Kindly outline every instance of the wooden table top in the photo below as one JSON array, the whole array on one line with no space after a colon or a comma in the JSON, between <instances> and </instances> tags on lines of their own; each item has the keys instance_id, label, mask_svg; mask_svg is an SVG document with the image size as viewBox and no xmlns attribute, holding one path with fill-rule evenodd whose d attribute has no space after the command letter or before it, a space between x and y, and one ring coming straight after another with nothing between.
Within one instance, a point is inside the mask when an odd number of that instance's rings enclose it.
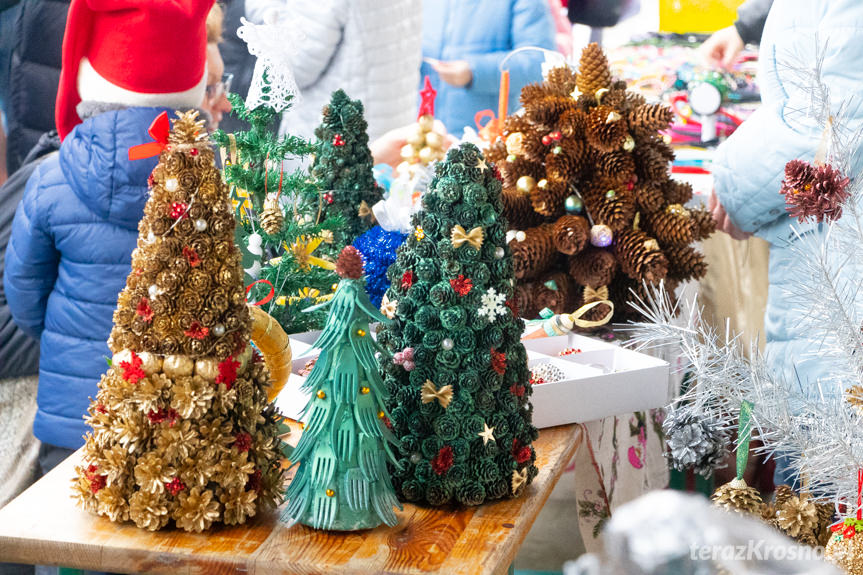
<instances>
[{"instance_id":1,"label":"wooden table top","mask_svg":"<svg viewBox=\"0 0 863 575\"><path fill-rule=\"evenodd\" d=\"M203 574L209 575L235 573L254 574L414 574L434 572L470 575L505 573L554 486L582 440L581 426L572 425L543 429L535 445L539 475L521 497L472 508L428 508L405 504L397 526L350 533L317 531L299 524L289 528L279 521L277 511L256 517L242 526L221 526L199 535L171 529L153 533L136 528L133 523L116 524L78 509L71 497L71 480L77 452L0 511L0 562L52 565L124 573Z\"/></svg>"}]
</instances>

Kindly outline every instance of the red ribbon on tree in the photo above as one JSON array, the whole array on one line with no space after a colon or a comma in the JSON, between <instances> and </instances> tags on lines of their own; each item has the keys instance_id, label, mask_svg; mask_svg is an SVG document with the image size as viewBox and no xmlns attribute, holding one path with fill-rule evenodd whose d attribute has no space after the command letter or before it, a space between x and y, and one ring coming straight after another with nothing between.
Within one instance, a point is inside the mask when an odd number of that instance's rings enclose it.
<instances>
[{"instance_id":1,"label":"red ribbon on tree","mask_svg":"<svg viewBox=\"0 0 863 575\"><path fill-rule=\"evenodd\" d=\"M245 292L247 297L253 286L260 283L264 283L270 286L270 290L267 296L261 300L257 302L250 304L256 306L260 306L265 304L272 300L275 294L275 289L272 283L265 279L260 279L253 282L246 287Z\"/></svg>"},{"instance_id":2,"label":"red ribbon on tree","mask_svg":"<svg viewBox=\"0 0 863 575\"><path fill-rule=\"evenodd\" d=\"M162 111L153 121L148 129L148 133L155 141L133 146L129 148L128 155L130 161L150 158L158 155L167 147L171 124L167 112Z\"/></svg>"},{"instance_id":3,"label":"red ribbon on tree","mask_svg":"<svg viewBox=\"0 0 863 575\"><path fill-rule=\"evenodd\" d=\"M859 520L863 520L863 469L859 469L858 472L857 500L856 518Z\"/></svg>"}]
</instances>

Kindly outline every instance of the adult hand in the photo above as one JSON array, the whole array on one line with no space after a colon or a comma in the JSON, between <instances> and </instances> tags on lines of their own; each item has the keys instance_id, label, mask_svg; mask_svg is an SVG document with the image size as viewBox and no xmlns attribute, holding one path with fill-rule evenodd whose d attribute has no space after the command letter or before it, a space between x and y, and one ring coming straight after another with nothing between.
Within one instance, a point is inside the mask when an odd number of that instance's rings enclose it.
<instances>
[{"instance_id":1,"label":"adult hand","mask_svg":"<svg viewBox=\"0 0 863 575\"><path fill-rule=\"evenodd\" d=\"M410 125L394 129L387 132L370 143L370 146L375 164L387 164L395 168L402 162L401 151L406 144L409 137L417 131L416 124L410 124ZM443 145L443 149L448 149L457 139L446 133L446 129L440 120L435 120L434 127L434 131L445 135Z\"/></svg>"},{"instance_id":2,"label":"adult hand","mask_svg":"<svg viewBox=\"0 0 863 575\"><path fill-rule=\"evenodd\" d=\"M734 239L739 240L744 240L752 236L751 233L743 231L734 224L719 201L715 191L712 191L708 203L708 208L712 215L716 224L717 230L725 232Z\"/></svg>"},{"instance_id":3,"label":"adult hand","mask_svg":"<svg viewBox=\"0 0 863 575\"><path fill-rule=\"evenodd\" d=\"M731 68L737 56L743 49L744 43L739 33L734 25L722 29L714 33L700 46L699 51L701 55L709 65L726 69Z\"/></svg>"},{"instance_id":4,"label":"adult hand","mask_svg":"<svg viewBox=\"0 0 863 575\"><path fill-rule=\"evenodd\" d=\"M468 62L463 60L449 61L444 61L429 59L427 61L445 83L449 84L456 87L462 87L468 85L472 80L472 71Z\"/></svg>"}]
</instances>

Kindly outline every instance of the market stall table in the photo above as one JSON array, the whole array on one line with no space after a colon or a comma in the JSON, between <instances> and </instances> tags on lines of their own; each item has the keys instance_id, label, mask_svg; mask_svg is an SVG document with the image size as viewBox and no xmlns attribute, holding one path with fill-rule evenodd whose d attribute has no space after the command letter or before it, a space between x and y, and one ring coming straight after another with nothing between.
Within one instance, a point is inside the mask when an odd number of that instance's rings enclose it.
<instances>
[{"instance_id":1,"label":"market stall table","mask_svg":"<svg viewBox=\"0 0 863 575\"><path fill-rule=\"evenodd\" d=\"M130 523L116 524L78 509L70 495L73 468L80 456L77 452L0 511L0 561L61 566L126 573L207 574L247 573L256 575L274 573L381 573L404 574L434 572L471 575L505 573L552 490L583 439L579 424L543 429L535 444L539 474L522 497L471 508L427 508L406 504L396 527L383 526L369 531L342 533L318 531L299 525L289 527L280 522L276 511L253 519L244 526L218 527L202 534L192 534L173 529L156 532L142 531Z\"/></svg>"}]
</instances>

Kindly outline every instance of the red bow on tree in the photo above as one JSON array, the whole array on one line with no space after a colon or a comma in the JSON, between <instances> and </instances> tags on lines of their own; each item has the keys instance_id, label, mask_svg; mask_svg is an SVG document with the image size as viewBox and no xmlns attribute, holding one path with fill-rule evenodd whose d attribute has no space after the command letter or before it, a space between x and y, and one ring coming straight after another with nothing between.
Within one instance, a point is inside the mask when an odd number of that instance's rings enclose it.
<instances>
[{"instance_id":1,"label":"red bow on tree","mask_svg":"<svg viewBox=\"0 0 863 575\"><path fill-rule=\"evenodd\" d=\"M159 155L167 146L171 125L167 112L163 111L154 119L149 128L148 132L155 141L133 146L129 148L128 156L130 161L144 159Z\"/></svg>"}]
</instances>

